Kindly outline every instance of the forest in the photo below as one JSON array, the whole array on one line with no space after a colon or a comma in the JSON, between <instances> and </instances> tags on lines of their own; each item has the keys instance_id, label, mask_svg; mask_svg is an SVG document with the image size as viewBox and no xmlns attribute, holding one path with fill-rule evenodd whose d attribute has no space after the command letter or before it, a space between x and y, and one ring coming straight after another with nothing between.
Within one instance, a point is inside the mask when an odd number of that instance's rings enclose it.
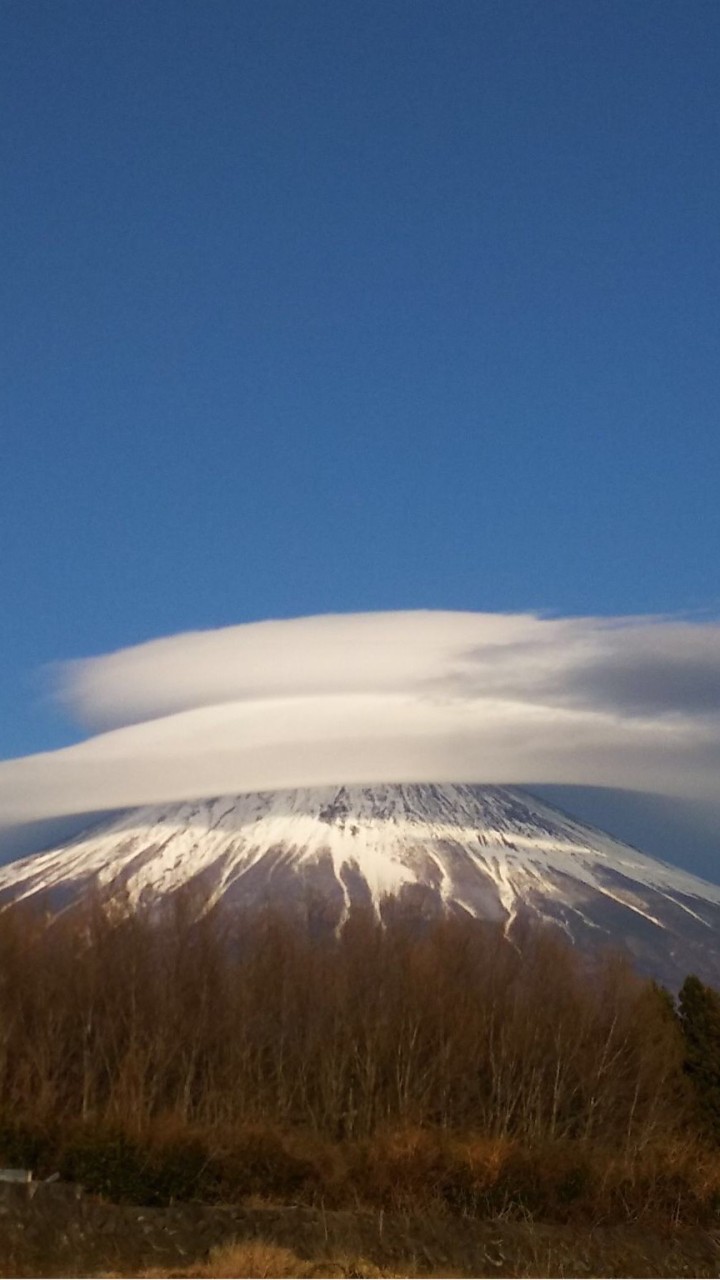
<instances>
[{"instance_id":1,"label":"forest","mask_svg":"<svg viewBox=\"0 0 720 1280\"><path fill-rule=\"evenodd\" d=\"M530 930L508 941L500 927L457 918L425 923L353 913L339 931L320 934L276 913L197 916L190 898L182 896L160 917L91 903L81 911L53 917L17 904L0 914L0 1163L32 1168L38 1177L54 1173L116 1200L159 1205L178 1200L233 1201L250 1196L337 1207L364 1205L394 1210L432 1207L476 1215L516 1214L554 1221L707 1223L720 1206L720 995L690 975L677 996L635 974L627 958L608 950L589 958L573 950L558 931Z\"/></svg>"}]
</instances>

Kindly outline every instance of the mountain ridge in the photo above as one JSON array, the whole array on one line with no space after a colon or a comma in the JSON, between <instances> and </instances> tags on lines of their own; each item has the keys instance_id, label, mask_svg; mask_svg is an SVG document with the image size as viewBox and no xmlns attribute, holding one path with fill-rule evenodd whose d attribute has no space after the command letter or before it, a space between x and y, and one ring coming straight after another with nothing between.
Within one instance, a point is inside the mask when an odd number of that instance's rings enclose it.
<instances>
[{"instance_id":1,"label":"mountain ridge","mask_svg":"<svg viewBox=\"0 0 720 1280\"><path fill-rule=\"evenodd\" d=\"M720 962L714 942L720 923L720 886L654 858L518 788L464 784L427 783L299 788L225 796L182 804L152 805L124 812L65 843L0 868L0 901L41 897L60 909L94 892L109 900L121 893L132 907L157 907L191 885L207 910L219 906L253 909L270 904L307 915L310 901L328 926L337 927L355 906L383 915L391 901L409 914L429 919L448 912L496 922L510 935L522 919L560 928L579 946L622 945L641 969L675 985L689 968L720 982Z\"/></svg>"}]
</instances>

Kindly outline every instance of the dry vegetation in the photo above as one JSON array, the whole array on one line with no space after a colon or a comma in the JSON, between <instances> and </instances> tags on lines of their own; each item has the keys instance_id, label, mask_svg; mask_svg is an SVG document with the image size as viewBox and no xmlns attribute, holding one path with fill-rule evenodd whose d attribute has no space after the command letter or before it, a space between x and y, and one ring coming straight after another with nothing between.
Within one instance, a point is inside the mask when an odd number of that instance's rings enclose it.
<instances>
[{"instance_id":1,"label":"dry vegetation","mask_svg":"<svg viewBox=\"0 0 720 1280\"><path fill-rule=\"evenodd\" d=\"M291 1249L265 1241L251 1240L247 1241L236 1241L211 1249L209 1256L180 1271L170 1272L159 1269L152 1269L142 1273L142 1280L161 1280L172 1275L179 1278L192 1276L196 1280L232 1280L236 1277L254 1278L260 1280L271 1277L281 1280L288 1277L302 1277L316 1274L314 1267L308 1260L300 1257Z\"/></svg>"},{"instance_id":2,"label":"dry vegetation","mask_svg":"<svg viewBox=\"0 0 720 1280\"><path fill-rule=\"evenodd\" d=\"M468 1257L463 1263L446 1256L444 1265L413 1253L389 1266L379 1266L366 1257L344 1253L322 1256L313 1261L267 1241L237 1241L211 1250L208 1257L186 1268L170 1270L152 1269L139 1273L139 1280L229 1280L233 1277L257 1278L278 1277L317 1278L326 1277L377 1280L417 1276L429 1280L450 1275L483 1277L597 1277L624 1276L645 1277L717 1276L718 1255L676 1241L649 1248L647 1239L625 1235L613 1238L601 1232L595 1236L554 1232L527 1226L514 1231L512 1240L493 1241L490 1248L479 1247L472 1263Z\"/></svg>"},{"instance_id":3,"label":"dry vegetation","mask_svg":"<svg viewBox=\"0 0 720 1280\"><path fill-rule=\"evenodd\" d=\"M687 1068L687 1038L668 993L635 977L625 963L612 954L590 966L553 935L533 933L512 946L495 927L453 919L418 929L398 919L381 928L372 918L355 914L338 935L312 932L270 914L230 924L218 916L195 922L191 902L183 900L162 920L98 908L48 924L17 906L0 915L0 1159L73 1180L116 1201L161 1205L184 1199L235 1203L251 1194L331 1209L360 1205L390 1212L442 1212L565 1223L710 1224L720 1204L720 1158Z\"/></svg>"}]
</instances>

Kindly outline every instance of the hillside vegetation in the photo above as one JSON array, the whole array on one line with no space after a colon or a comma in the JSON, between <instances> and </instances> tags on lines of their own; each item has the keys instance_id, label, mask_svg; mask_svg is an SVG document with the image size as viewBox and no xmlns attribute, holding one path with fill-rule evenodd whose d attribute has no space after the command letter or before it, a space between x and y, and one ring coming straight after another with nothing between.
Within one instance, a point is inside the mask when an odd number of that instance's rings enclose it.
<instances>
[{"instance_id":1,"label":"hillside vegetation","mask_svg":"<svg viewBox=\"0 0 720 1280\"><path fill-rule=\"evenodd\" d=\"M497 927L453 919L419 928L399 919L384 927L356 912L338 933L318 937L276 915L195 920L189 898L161 919L93 906L49 923L18 905L0 914L0 1160L71 1179L114 1200L159 1205L190 1197L216 1203L252 1196L336 1208L361 1205L383 1211L446 1211L549 1221L708 1223L720 1206L720 999L694 978L685 983L678 1006L664 989L636 977L624 959L610 953L590 963L564 944L558 933L531 932L510 944Z\"/></svg>"}]
</instances>

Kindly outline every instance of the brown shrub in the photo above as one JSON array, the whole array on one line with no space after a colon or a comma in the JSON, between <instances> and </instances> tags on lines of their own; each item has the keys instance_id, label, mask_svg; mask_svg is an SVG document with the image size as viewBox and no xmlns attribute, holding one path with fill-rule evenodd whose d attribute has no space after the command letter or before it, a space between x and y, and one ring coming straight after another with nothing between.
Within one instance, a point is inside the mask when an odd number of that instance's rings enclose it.
<instances>
[{"instance_id":1,"label":"brown shrub","mask_svg":"<svg viewBox=\"0 0 720 1280\"><path fill-rule=\"evenodd\" d=\"M201 1263L194 1274L208 1280L231 1280L236 1277L260 1278L273 1277L299 1277L310 1273L310 1264L296 1255L292 1250L265 1241L255 1240L251 1241L238 1241L213 1248L207 1260Z\"/></svg>"}]
</instances>

